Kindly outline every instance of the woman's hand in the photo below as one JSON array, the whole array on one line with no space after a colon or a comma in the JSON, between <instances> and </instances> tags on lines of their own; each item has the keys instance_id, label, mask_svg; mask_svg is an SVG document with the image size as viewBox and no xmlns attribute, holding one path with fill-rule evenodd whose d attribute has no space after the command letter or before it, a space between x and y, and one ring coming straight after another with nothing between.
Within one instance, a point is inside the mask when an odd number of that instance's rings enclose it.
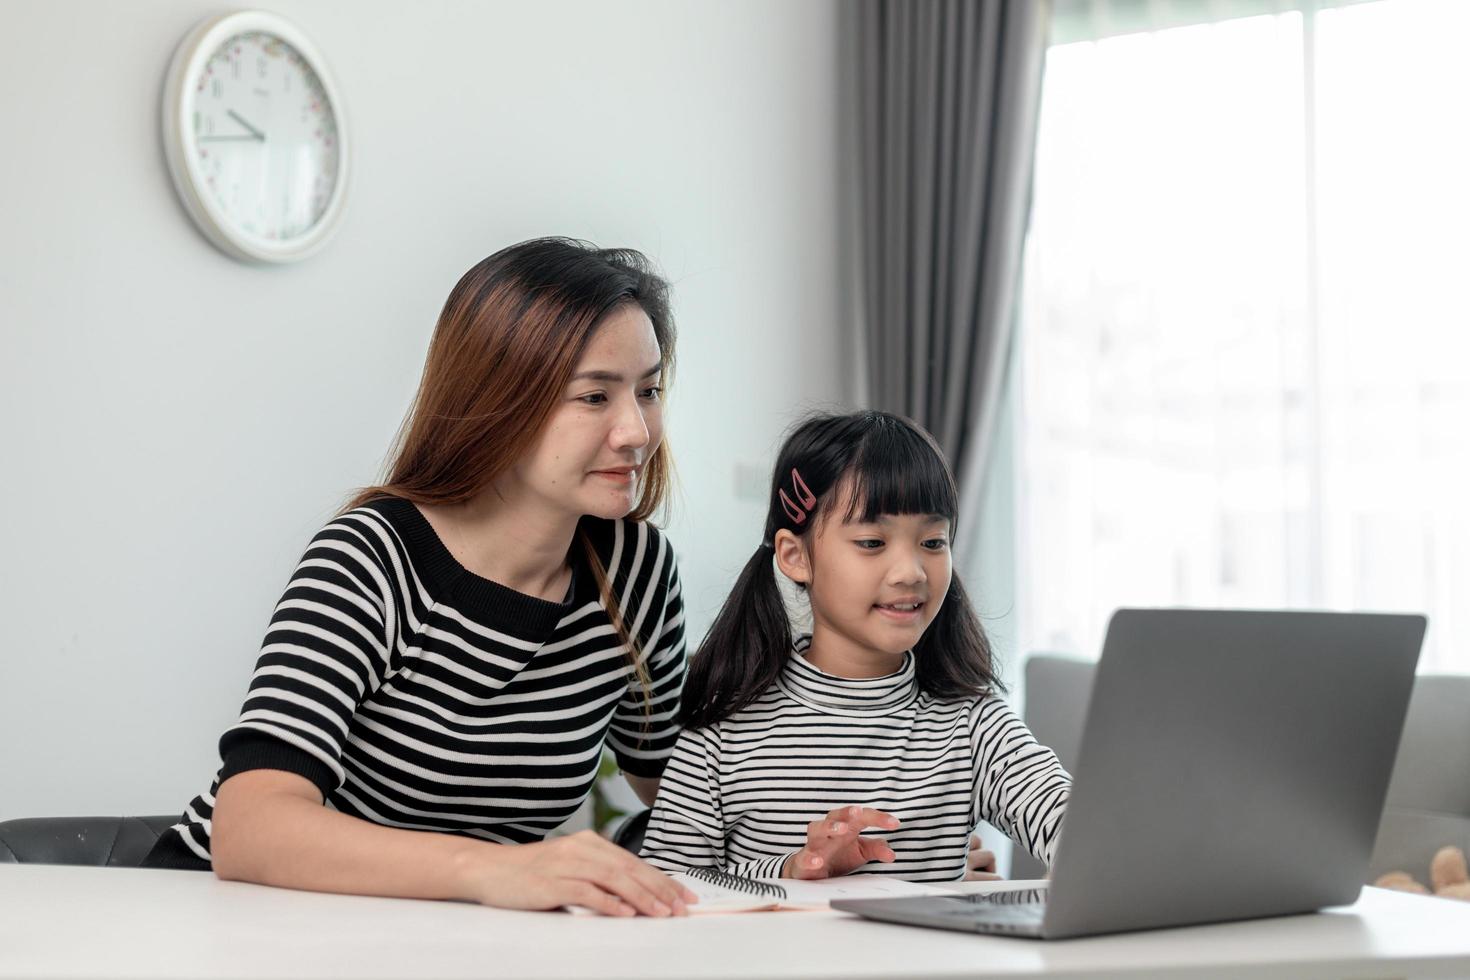
<instances>
[{"instance_id":1,"label":"woman's hand","mask_svg":"<svg viewBox=\"0 0 1470 980\"><path fill-rule=\"evenodd\" d=\"M567 905L579 905L608 916L646 915L659 917L687 915L686 903L698 902L696 896L657 869L589 830L568 836L526 845L492 845L493 850L475 848L465 862L467 893L482 904L505 908L552 909Z\"/></svg>"},{"instance_id":2,"label":"woman's hand","mask_svg":"<svg viewBox=\"0 0 1470 980\"><path fill-rule=\"evenodd\" d=\"M785 862L780 876L801 879L815 879L845 875L870 861L891 862L895 860L894 852L883 838L860 836L862 830L872 827L893 830L898 828L900 822L890 814L868 807L850 806L832 810L825 818L811 822L808 826L806 845Z\"/></svg>"},{"instance_id":3,"label":"woman's hand","mask_svg":"<svg viewBox=\"0 0 1470 980\"><path fill-rule=\"evenodd\" d=\"M964 880L975 881L1001 880L1001 876L996 873L996 858L994 852L984 848L980 838L976 835L972 834L967 855L966 872Z\"/></svg>"}]
</instances>

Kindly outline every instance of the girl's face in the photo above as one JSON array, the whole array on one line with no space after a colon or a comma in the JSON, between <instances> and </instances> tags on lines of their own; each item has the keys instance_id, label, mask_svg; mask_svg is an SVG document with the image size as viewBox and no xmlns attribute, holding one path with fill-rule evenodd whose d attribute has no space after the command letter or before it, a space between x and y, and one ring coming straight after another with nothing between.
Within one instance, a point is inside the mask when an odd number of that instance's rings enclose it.
<instances>
[{"instance_id":1,"label":"girl's face","mask_svg":"<svg viewBox=\"0 0 1470 980\"><path fill-rule=\"evenodd\" d=\"M913 647L937 615L947 593L953 573L948 519L937 515L882 515L873 523L844 522L845 504L838 502L803 539L790 539L798 548L778 548L778 559L794 558L791 569L781 560L782 571L794 580L806 583L816 629L830 631L863 648L885 654L899 654Z\"/></svg>"},{"instance_id":2,"label":"girl's face","mask_svg":"<svg viewBox=\"0 0 1470 980\"><path fill-rule=\"evenodd\" d=\"M630 513L638 501L643 467L660 444L663 433L660 351L651 321L640 307L630 302L609 313L594 333L557 408L533 449L511 470L511 478L554 508L570 515L620 518Z\"/></svg>"}]
</instances>

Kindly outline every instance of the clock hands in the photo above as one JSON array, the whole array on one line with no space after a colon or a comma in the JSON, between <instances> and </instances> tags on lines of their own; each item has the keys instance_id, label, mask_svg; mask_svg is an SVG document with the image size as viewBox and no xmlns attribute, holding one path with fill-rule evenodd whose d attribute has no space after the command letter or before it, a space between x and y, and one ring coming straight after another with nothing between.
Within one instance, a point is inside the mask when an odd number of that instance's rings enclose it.
<instances>
[{"instance_id":1,"label":"clock hands","mask_svg":"<svg viewBox=\"0 0 1470 980\"><path fill-rule=\"evenodd\" d=\"M226 113L233 118L243 126L258 140L264 141L265 137L264 133L254 127L235 111L231 109Z\"/></svg>"},{"instance_id":2,"label":"clock hands","mask_svg":"<svg viewBox=\"0 0 1470 980\"><path fill-rule=\"evenodd\" d=\"M235 141L256 141L263 142L266 138L264 133L252 125L235 111L231 109L226 113L249 131L249 135L214 135L197 137L199 142Z\"/></svg>"}]
</instances>

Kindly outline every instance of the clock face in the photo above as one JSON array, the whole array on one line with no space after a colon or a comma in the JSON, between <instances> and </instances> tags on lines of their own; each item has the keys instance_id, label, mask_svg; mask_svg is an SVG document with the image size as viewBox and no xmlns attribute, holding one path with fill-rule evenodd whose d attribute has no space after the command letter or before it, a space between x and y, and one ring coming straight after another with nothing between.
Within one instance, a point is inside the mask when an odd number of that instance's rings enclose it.
<instances>
[{"instance_id":1,"label":"clock face","mask_svg":"<svg viewBox=\"0 0 1470 980\"><path fill-rule=\"evenodd\" d=\"M200 188L237 230L264 241L290 241L310 231L326 211L340 174L338 129L333 106L316 72L294 47L267 32L253 31L233 35L212 53L192 81L192 152L204 186Z\"/></svg>"}]
</instances>

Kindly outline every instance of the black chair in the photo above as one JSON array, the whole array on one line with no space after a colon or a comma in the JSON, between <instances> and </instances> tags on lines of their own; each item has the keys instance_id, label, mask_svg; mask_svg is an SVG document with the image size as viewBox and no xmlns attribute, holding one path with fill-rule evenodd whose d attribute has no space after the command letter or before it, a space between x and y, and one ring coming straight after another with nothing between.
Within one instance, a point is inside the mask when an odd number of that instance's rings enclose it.
<instances>
[{"instance_id":1,"label":"black chair","mask_svg":"<svg viewBox=\"0 0 1470 980\"><path fill-rule=\"evenodd\" d=\"M612 842L636 855L640 852L652 809L644 809L629 816L618 825L611 835Z\"/></svg>"},{"instance_id":2,"label":"black chair","mask_svg":"<svg viewBox=\"0 0 1470 980\"><path fill-rule=\"evenodd\" d=\"M132 817L63 817L21 818L0 822L0 863L27 863L123 867L138 867L164 830L179 821L179 815Z\"/></svg>"},{"instance_id":3,"label":"black chair","mask_svg":"<svg viewBox=\"0 0 1470 980\"><path fill-rule=\"evenodd\" d=\"M23 818L0 822L0 863L28 863L123 867L138 867L165 829L180 821L177 815L134 817L67 817ZM641 848L651 811L646 809L631 815L620 824L612 836L613 842L636 855Z\"/></svg>"}]
</instances>

